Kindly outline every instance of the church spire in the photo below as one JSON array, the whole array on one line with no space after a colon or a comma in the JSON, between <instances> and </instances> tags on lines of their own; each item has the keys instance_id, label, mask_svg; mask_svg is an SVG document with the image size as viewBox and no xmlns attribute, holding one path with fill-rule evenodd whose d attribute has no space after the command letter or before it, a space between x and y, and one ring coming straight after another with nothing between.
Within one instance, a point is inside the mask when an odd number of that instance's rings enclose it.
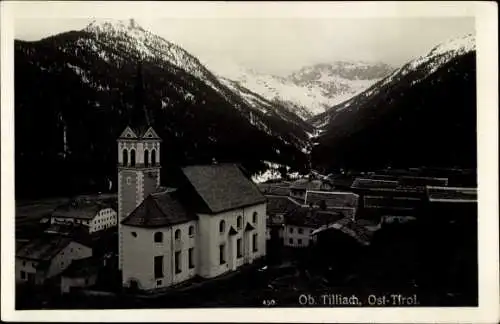
<instances>
[{"instance_id":1,"label":"church spire","mask_svg":"<svg viewBox=\"0 0 500 324\"><path fill-rule=\"evenodd\" d=\"M143 76L143 71L142 62L138 61L137 70L135 79L134 94L134 103L132 109L132 113L130 114L130 118L129 122L132 127L137 128L147 128L150 124L150 120L145 102L145 88Z\"/></svg>"}]
</instances>

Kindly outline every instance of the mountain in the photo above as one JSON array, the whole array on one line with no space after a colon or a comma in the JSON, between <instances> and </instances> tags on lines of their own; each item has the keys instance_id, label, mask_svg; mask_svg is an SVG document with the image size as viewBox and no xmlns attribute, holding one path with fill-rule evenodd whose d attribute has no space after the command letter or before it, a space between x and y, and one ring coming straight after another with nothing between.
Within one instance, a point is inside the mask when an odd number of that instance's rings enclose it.
<instances>
[{"instance_id":1,"label":"mountain","mask_svg":"<svg viewBox=\"0 0 500 324\"><path fill-rule=\"evenodd\" d=\"M279 76L270 74L260 73L252 69L246 69L239 67L226 68L219 74L259 94L270 101L279 102L293 112L306 119L323 112L327 108L344 101L364 90L392 72L393 68L386 64L380 63L354 62L339 61L332 63L323 63L304 67L286 76Z\"/></svg>"},{"instance_id":2,"label":"mountain","mask_svg":"<svg viewBox=\"0 0 500 324\"><path fill-rule=\"evenodd\" d=\"M454 166L470 168L476 168L476 70L475 37L471 35L450 40L433 48L429 53L409 62L385 78L363 92L347 101L335 106L310 120L318 129L319 137L315 139L312 155L313 163L326 169L346 167L353 168L372 168L388 166L425 166L448 167Z\"/></svg>"},{"instance_id":3,"label":"mountain","mask_svg":"<svg viewBox=\"0 0 500 324\"><path fill-rule=\"evenodd\" d=\"M145 115L164 141L161 152L164 166L162 173L163 179L168 179L169 168L192 163L210 163L214 160L241 162L250 174L265 170L267 161L287 166L294 170L303 169L308 163L309 139L313 130L311 126L279 104L275 104L244 88L218 78L189 53L178 46L145 30L131 21L95 21L82 30L63 33L33 42L15 40L15 121L16 195L66 194L79 191L100 190L110 178L116 185L116 139L122 130L139 115ZM137 108L138 94L138 77L141 77L142 105L147 108L145 112Z\"/></svg>"}]
</instances>

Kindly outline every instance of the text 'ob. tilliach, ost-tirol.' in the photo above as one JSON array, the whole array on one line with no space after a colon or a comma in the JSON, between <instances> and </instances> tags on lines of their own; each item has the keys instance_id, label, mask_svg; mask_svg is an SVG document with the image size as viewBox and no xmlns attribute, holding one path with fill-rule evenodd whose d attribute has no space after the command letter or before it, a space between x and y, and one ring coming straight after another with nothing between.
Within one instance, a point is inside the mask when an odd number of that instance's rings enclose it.
<instances>
[{"instance_id":1,"label":"text 'ob. tilliach, ost-tirol.'","mask_svg":"<svg viewBox=\"0 0 500 324\"><path fill-rule=\"evenodd\" d=\"M417 294L409 295L405 295L397 293L393 294L377 295L371 294L367 296L360 297L353 294L352 295L334 294L302 294L298 296L298 304L302 306L333 306L331 307L340 306L365 306L386 307L409 306L415 306L419 305Z\"/></svg>"}]
</instances>

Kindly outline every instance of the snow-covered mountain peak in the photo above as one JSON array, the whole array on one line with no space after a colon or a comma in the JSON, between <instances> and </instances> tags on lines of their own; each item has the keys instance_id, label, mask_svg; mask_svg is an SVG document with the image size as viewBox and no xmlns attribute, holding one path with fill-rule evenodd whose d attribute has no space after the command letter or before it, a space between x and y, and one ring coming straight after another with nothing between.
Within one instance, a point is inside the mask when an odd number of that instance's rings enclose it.
<instances>
[{"instance_id":1,"label":"snow-covered mountain peak","mask_svg":"<svg viewBox=\"0 0 500 324\"><path fill-rule=\"evenodd\" d=\"M429 52L428 56L435 56L443 54L449 52L453 52L459 55L472 51L476 49L476 45L475 36L471 34L466 35L461 37L451 39L435 47Z\"/></svg>"},{"instance_id":2,"label":"snow-covered mountain peak","mask_svg":"<svg viewBox=\"0 0 500 324\"><path fill-rule=\"evenodd\" d=\"M359 109L362 103L377 95L382 92L386 92L392 85L397 84L402 80L407 80L404 82L409 82L410 86L414 86L428 78L439 69L456 58L467 54L476 50L475 37L472 33L463 36L450 39L435 46L424 54L410 61L379 82L376 83L359 94L346 101L334 106L329 110L333 113L324 114L315 119L313 124L321 130L329 126L331 121L337 117L338 113L346 113Z\"/></svg>"},{"instance_id":3,"label":"snow-covered mountain peak","mask_svg":"<svg viewBox=\"0 0 500 324\"><path fill-rule=\"evenodd\" d=\"M465 54L476 49L475 40L475 36L471 34L466 35L448 40L436 46L427 53L410 62L406 68L414 70L426 65L428 66L429 74L435 71L438 67L454 58L454 57Z\"/></svg>"},{"instance_id":4,"label":"snow-covered mountain peak","mask_svg":"<svg viewBox=\"0 0 500 324\"><path fill-rule=\"evenodd\" d=\"M90 24L85 27L85 30L91 32L108 32L115 31L128 32L136 29L144 32L144 29L139 25L138 25L134 19L94 19Z\"/></svg>"},{"instance_id":5,"label":"snow-covered mountain peak","mask_svg":"<svg viewBox=\"0 0 500 324\"><path fill-rule=\"evenodd\" d=\"M228 65L217 69L218 73L226 78L230 79L272 101L278 100L304 119L308 119L313 115L323 113L325 109L348 99L370 86L391 72L394 69L386 64L380 63L345 61L335 61L330 63L321 63L310 66L306 66L286 76L281 76L263 73L251 69Z\"/></svg>"},{"instance_id":6,"label":"snow-covered mountain peak","mask_svg":"<svg viewBox=\"0 0 500 324\"><path fill-rule=\"evenodd\" d=\"M96 19L84 28L84 31L93 35L95 39L86 40L88 46L98 53L102 52L101 43L112 43L117 47L123 49L142 60L161 61L165 60L177 67L182 69L201 79L207 78L210 73L196 58L179 46L143 28L133 19L118 20L112 19Z\"/></svg>"}]
</instances>

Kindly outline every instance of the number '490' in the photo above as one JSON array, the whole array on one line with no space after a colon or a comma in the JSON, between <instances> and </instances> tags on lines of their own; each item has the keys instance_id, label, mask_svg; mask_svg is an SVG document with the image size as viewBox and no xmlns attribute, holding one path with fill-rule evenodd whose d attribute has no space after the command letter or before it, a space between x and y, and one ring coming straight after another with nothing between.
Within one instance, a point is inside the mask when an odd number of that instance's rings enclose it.
<instances>
[{"instance_id":1,"label":"number '490'","mask_svg":"<svg viewBox=\"0 0 500 324\"><path fill-rule=\"evenodd\" d=\"M265 306L274 306L276 305L276 301L273 299L265 299L267 300L263 300L262 304Z\"/></svg>"}]
</instances>

